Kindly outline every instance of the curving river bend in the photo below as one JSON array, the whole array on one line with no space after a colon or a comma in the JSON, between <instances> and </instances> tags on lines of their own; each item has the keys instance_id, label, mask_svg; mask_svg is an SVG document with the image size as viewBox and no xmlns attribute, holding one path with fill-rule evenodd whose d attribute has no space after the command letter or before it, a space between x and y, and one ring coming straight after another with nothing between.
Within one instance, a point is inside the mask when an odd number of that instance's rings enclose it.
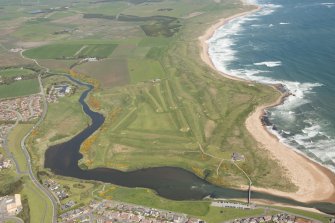
<instances>
[{"instance_id":1,"label":"curving river bend","mask_svg":"<svg viewBox=\"0 0 335 223\"><path fill-rule=\"evenodd\" d=\"M220 187L213 185L190 172L180 168L174 167L164 167L148 168L134 171L126 172L108 168L99 168L84 170L78 166L78 162L82 157L79 151L82 143L91 135L104 123L105 119L103 115L91 110L85 101L86 97L93 88L93 86L79 81L70 76L66 76L72 81L79 85L88 87L82 94L79 100L84 112L91 118L92 122L88 127L68 141L48 148L45 154L45 168L49 168L54 174L82 179L106 182L127 187L140 187L153 189L161 196L169 199L178 200L199 200L209 195L213 197L230 198L243 198L247 199L247 191ZM285 198L257 192L252 192L252 198L262 199L294 205L309 207L313 207L330 214L335 214L335 204L325 203L312 203L306 204Z\"/></svg>"}]
</instances>

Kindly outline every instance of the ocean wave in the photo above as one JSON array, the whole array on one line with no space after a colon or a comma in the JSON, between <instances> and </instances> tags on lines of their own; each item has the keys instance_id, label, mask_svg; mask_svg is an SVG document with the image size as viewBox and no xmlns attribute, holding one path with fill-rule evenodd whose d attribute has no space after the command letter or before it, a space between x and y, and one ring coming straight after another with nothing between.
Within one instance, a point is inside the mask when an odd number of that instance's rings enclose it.
<instances>
[{"instance_id":1,"label":"ocean wave","mask_svg":"<svg viewBox=\"0 0 335 223\"><path fill-rule=\"evenodd\" d=\"M257 5L260 3L256 0L248 0L244 1L251 5Z\"/></svg>"},{"instance_id":2,"label":"ocean wave","mask_svg":"<svg viewBox=\"0 0 335 223\"><path fill-rule=\"evenodd\" d=\"M297 134L292 136L292 132L280 130L280 131L274 130L272 126L268 126L267 128L269 132L270 132L277 137L279 141L297 152L318 163L326 167L335 172L335 150L331 150L335 144L335 139L330 138L324 139L314 140L304 134ZM309 133L310 136L316 136L321 133L317 131L323 128L318 125L310 127L306 127L304 130Z\"/></svg>"},{"instance_id":3,"label":"ocean wave","mask_svg":"<svg viewBox=\"0 0 335 223\"><path fill-rule=\"evenodd\" d=\"M323 126L316 120L311 120L311 119L307 121L309 124L302 129L300 134L296 134L288 139L288 142L295 146L296 143L296 147L301 148L311 155L314 156L315 160L324 164L329 168L335 171L335 150L333 150L335 143L335 139L328 135L321 130L325 129L325 126Z\"/></svg>"},{"instance_id":4,"label":"ocean wave","mask_svg":"<svg viewBox=\"0 0 335 223\"><path fill-rule=\"evenodd\" d=\"M231 70L225 69L229 64L237 59L235 53L236 55L236 51L232 48L235 44L235 40L236 36L244 30L243 24L249 21L257 20L257 17L267 15L272 13L277 9L282 7L282 5L270 4L261 4L262 8L261 10L253 14L241 17L231 20L226 24L218 29L214 34L207 42L210 46L208 50L213 62L214 66L221 71L225 73L231 73L232 75L236 74L236 76L244 78L243 76L247 78L256 74L267 72L267 71L244 70ZM258 4L258 2L254 2L254 4ZM270 66L272 64L267 64Z\"/></svg>"},{"instance_id":5,"label":"ocean wave","mask_svg":"<svg viewBox=\"0 0 335 223\"><path fill-rule=\"evenodd\" d=\"M310 96L314 93L314 89L323 86L319 83L305 83L283 80L277 80L271 77L271 71L266 69L283 65L281 61L264 61L252 63L240 69L233 68L232 63L238 60L237 53L235 46L238 39L237 35L244 35L245 23L257 19L257 17L267 15L282 7L282 5L262 4L262 10L251 15L235 19L229 22L224 26L217 30L213 37L208 41L209 45L209 53L216 68L222 72L230 75L248 80L266 84L283 84L290 93L290 94L282 104L274 108L269 109L269 114L272 122L280 120L281 124L280 128L268 126L269 131L276 135L280 141L291 147L301 153L307 154L313 159L326 165L335 172L335 151L331 152L327 151L327 148L334 148L335 144L335 137L326 134L324 125L318 124L321 120L312 120L317 116L313 112L300 110L304 107L311 107L310 102ZM267 24L252 24L248 23L250 26L266 28ZM290 24L288 22L279 22L280 25ZM304 123L300 121L305 118Z\"/></svg>"},{"instance_id":6,"label":"ocean wave","mask_svg":"<svg viewBox=\"0 0 335 223\"><path fill-rule=\"evenodd\" d=\"M264 65L268 67L274 67L281 66L282 64L282 62L280 61L263 61L265 62L261 62L255 63L253 64L259 66Z\"/></svg>"},{"instance_id":7,"label":"ocean wave","mask_svg":"<svg viewBox=\"0 0 335 223\"><path fill-rule=\"evenodd\" d=\"M271 14L277 10L278 9L283 7L282 5L274 4L260 4L260 5L262 9L263 10L261 10L256 14L259 16L266 16Z\"/></svg>"},{"instance_id":8,"label":"ocean wave","mask_svg":"<svg viewBox=\"0 0 335 223\"><path fill-rule=\"evenodd\" d=\"M291 148L297 152L303 155L308 155L307 157L312 160L319 163L324 166L335 172L335 150L333 150L335 143L335 139L324 132L323 129L328 128L320 120L314 119L307 119L303 122L306 124L298 133L293 133L288 130L277 130L277 128L274 129L273 126L267 126L268 131L276 136L280 142ZM267 112L268 115L272 112Z\"/></svg>"},{"instance_id":9,"label":"ocean wave","mask_svg":"<svg viewBox=\"0 0 335 223\"><path fill-rule=\"evenodd\" d=\"M335 3L329 2L326 2L322 3L315 3L307 4L303 3L305 4L300 4L294 7L297 8L304 8L313 7L317 7L324 6L328 8L333 8L335 5Z\"/></svg>"},{"instance_id":10,"label":"ocean wave","mask_svg":"<svg viewBox=\"0 0 335 223\"><path fill-rule=\"evenodd\" d=\"M283 25L289 25L291 23L285 22L281 22L278 24Z\"/></svg>"},{"instance_id":11,"label":"ocean wave","mask_svg":"<svg viewBox=\"0 0 335 223\"><path fill-rule=\"evenodd\" d=\"M327 6L325 7L331 8L335 6L335 3L321 3L322 6Z\"/></svg>"},{"instance_id":12,"label":"ocean wave","mask_svg":"<svg viewBox=\"0 0 335 223\"><path fill-rule=\"evenodd\" d=\"M258 24L252 24L251 27L262 27L262 25Z\"/></svg>"}]
</instances>

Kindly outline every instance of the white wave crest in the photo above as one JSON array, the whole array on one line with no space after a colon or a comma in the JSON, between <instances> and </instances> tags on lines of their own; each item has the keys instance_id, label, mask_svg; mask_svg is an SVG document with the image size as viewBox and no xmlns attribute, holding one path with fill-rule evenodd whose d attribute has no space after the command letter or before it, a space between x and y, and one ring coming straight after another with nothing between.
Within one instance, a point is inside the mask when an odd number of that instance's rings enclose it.
<instances>
[{"instance_id":1,"label":"white wave crest","mask_svg":"<svg viewBox=\"0 0 335 223\"><path fill-rule=\"evenodd\" d=\"M329 8L331 8L335 6L335 3L322 3L320 4Z\"/></svg>"},{"instance_id":2,"label":"white wave crest","mask_svg":"<svg viewBox=\"0 0 335 223\"><path fill-rule=\"evenodd\" d=\"M282 62L280 61L263 61L265 62L261 62L255 63L253 64L259 66L264 65L268 67L274 67L281 66L282 64Z\"/></svg>"},{"instance_id":3,"label":"white wave crest","mask_svg":"<svg viewBox=\"0 0 335 223\"><path fill-rule=\"evenodd\" d=\"M283 7L282 5L270 4L261 4L262 10L257 13L257 15L262 16L270 15L271 14L277 10L278 9Z\"/></svg>"},{"instance_id":4,"label":"white wave crest","mask_svg":"<svg viewBox=\"0 0 335 223\"><path fill-rule=\"evenodd\" d=\"M319 159L315 161L320 161L333 171L335 171L335 150L333 149L335 144L335 139L321 130L327 126L322 126L319 122L315 120L310 119L306 120L307 126L302 130L300 134L294 135L290 140L302 147L311 154L312 154Z\"/></svg>"},{"instance_id":5,"label":"white wave crest","mask_svg":"<svg viewBox=\"0 0 335 223\"><path fill-rule=\"evenodd\" d=\"M243 35L244 24L250 21L257 20L257 17L271 14L278 9L282 5L262 4L262 10L251 15L235 19L219 29L209 41L209 53L216 68L224 73L241 78L266 84L283 84L291 94L286 99L284 103L270 110L272 120L278 120L282 121L281 126L284 126L279 130L274 130L270 125L267 129L277 136L280 141L293 148L298 152L308 154L313 159L324 164L335 172L335 150L330 148L335 148L335 136L331 135L327 135L328 130L324 130L325 126L316 120L312 121L316 116L312 114L303 113L309 117L301 124L300 112L301 106L309 106L308 103L310 103L309 96L314 93L314 89L323 85L316 83L303 83L291 81L280 80L276 80L266 74L270 72L267 68L277 67L282 65L282 61L262 61L244 66L248 69L233 69L229 66L238 59L236 55L235 45L239 35ZM267 24L256 24L249 25L255 27L260 27L267 30ZM284 21L279 23L279 25L288 25L288 22ZM300 123L301 127L297 128L295 123Z\"/></svg>"}]
</instances>

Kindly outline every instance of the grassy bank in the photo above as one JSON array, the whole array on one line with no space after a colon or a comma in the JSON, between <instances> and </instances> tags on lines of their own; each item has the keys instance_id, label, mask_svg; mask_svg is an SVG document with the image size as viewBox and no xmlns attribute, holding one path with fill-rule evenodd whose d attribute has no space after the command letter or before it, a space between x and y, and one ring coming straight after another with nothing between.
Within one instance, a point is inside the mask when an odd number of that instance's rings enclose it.
<instances>
[{"instance_id":1,"label":"grassy bank","mask_svg":"<svg viewBox=\"0 0 335 223\"><path fill-rule=\"evenodd\" d=\"M27 172L28 168L26 158L22 150L21 145L21 141L24 136L29 132L33 125L31 124L18 124L10 133L9 137L8 138L8 147L11 152L17 161L19 166L20 171L25 172Z\"/></svg>"},{"instance_id":2,"label":"grassy bank","mask_svg":"<svg viewBox=\"0 0 335 223\"><path fill-rule=\"evenodd\" d=\"M52 222L52 212L53 210L51 201L37 188L35 186L30 180L30 179L26 178L24 181L24 187L21 193L27 198L29 206L29 211L30 221L31 223L35 223Z\"/></svg>"}]
</instances>

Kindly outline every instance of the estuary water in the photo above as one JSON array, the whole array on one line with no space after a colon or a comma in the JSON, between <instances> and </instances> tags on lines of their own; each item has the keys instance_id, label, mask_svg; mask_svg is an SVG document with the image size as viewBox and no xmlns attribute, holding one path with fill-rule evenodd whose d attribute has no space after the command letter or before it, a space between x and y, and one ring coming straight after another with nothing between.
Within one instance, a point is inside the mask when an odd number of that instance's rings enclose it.
<instances>
[{"instance_id":1,"label":"estuary water","mask_svg":"<svg viewBox=\"0 0 335 223\"><path fill-rule=\"evenodd\" d=\"M268 127L282 142L307 155L312 159L326 166L335 172L335 0L272 0L268 1L260 0L251 2L262 7L260 11L244 17L235 19L219 29L209 41L209 53L216 68L225 73L245 79L266 83L283 83L292 94L283 104L267 111L267 115L272 125Z\"/></svg>"}]
</instances>

